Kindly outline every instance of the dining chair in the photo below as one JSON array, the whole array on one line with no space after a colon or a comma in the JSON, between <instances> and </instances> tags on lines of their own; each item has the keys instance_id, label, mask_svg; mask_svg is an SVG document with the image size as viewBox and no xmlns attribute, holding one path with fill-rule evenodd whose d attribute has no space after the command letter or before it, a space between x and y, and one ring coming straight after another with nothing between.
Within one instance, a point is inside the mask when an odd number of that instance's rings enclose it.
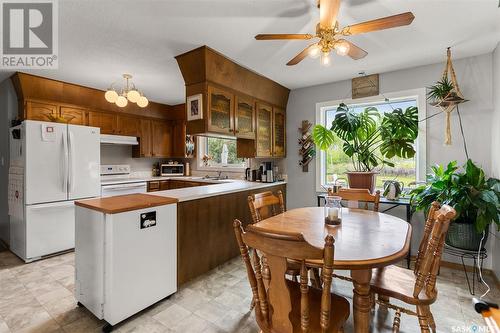
<instances>
[{"instance_id":1,"label":"dining chair","mask_svg":"<svg viewBox=\"0 0 500 333\"><path fill-rule=\"evenodd\" d=\"M279 333L320 332L324 333L343 332L344 325L349 316L350 308L348 300L331 292L334 252L334 238L330 235L326 235L324 248L317 248L308 243L301 234L290 233L282 234L271 233L262 231L252 225L247 226L245 233L239 220L235 220L233 224L234 230L256 305L255 310L256 321L263 333ZM308 286L308 273L306 265L306 260L323 260L323 282L322 289ZM296 282L286 278L287 258L300 262L300 281ZM269 274L265 275L262 271L262 259L257 253L265 254L265 259L269 268ZM257 249L251 259L248 251L249 247Z\"/></svg>"},{"instance_id":2,"label":"dining chair","mask_svg":"<svg viewBox=\"0 0 500 333\"><path fill-rule=\"evenodd\" d=\"M396 311L393 323L393 332L399 332L401 313L417 316L421 332L436 332L436 325L429 306L437 300L436 280L439 269L445 238L450 222L456 215L455 209L447 205L440 207L438 203L433 203L428 216L425 228L431 228L423 237L419 251L419 257L414 272L394 265L374 270L371 282L371 289L373 293L378 295L377 304L381 307L392 309ZM395 298L407 304L417 306L415 311L390 303L390 298Z\"/></svg>"},{"instance_id":3,"label":"dining chair","mask_svg":"<svg viewBox=\"0 0 500 333\"><path fill-rule=\"evenodd\" d=\"M262 220L275 215L285 212L285 206L282 193L281 191L277 191L275 196L271 191L265 191L267 192L257 193L252 196L248 196L248 203L249 207L252 217L252 223L256 223Z\"/></svg>"},{"instance_id":4,"label":"dining chair","mask_svg":"<svg viewBox=\"0 0 500 333\"><path fill-rule=\"evenodd\" d=\"M369 209L369 203L373 203L373 211L378 212L379 208L380 195L380 191L378 189L373 195L368 189L346 188L339 188L337 192L334 192L332 188L328 188L328 196L338 196L342 198L342 200L349 202L348 206L351 207L359 208L359 202L364 202L364 209L367 210ZM342 275L334 274L333 278L337 278L346 281L353 282L352 278L347 276Z\"/></svg>"},{"instance_id":5,"label":"dining chair","mask_svg":"<svg viewBox=\"0 0 500 333\"><path fill-rule=\"evenodd\" d=\"M348 188L341 188L335 193L332 188L328 188L328 196L338 196L342 198L342 200L349 202L348 206L358 208L360 202L364 202L364 209L369 210L369 203L373 204L373 211L379 211L380 193L378 189L373 195L368 189Z\"/></svg>"},{"instance_id":6,"label":"dining chair","mask_svg":"<svg viewBox=\"0 0 500 333\"><path fill-rule=\"evenodd\" d=\"M262 220L285 212L285 207L282 192L278 191L274 195L271 191L264 192L248 196L248 203L252 218L252 223L256 223L262 221ZM290 260L287 265L287 274L291 276L297 282L300 275L300 265ZM312 269L313 278L312 283L318 287L320 278L318 269ZM251 310L255 304L252 300ZM268 269L265 266L264 269Z\"/></svg>"}]
</instances>

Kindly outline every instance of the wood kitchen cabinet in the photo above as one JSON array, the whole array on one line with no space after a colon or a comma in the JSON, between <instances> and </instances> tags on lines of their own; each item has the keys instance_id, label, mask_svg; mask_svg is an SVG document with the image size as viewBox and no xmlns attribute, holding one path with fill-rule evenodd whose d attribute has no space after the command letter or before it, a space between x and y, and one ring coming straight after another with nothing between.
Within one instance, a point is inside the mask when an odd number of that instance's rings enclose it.
<instances>
[{"instance_id":1,"label":"wood kitchen cabinet","mask_svg":"<svg viewBox=\"0 0 500 333\"><path fill-rule=\"evenodd\" d=\"M138 118L124 115L117 115L116 118L116 129L115 134L127 136L135 136L135 137L139 136L139 127L140 123Z\"/></svg>"},{"instance_id":2,"label":"wood kitchen cabinet","mask_svg":"<svg viewBox=\"0 0 500 333\"><path fill-rule=\"evenodd\" d=\"M159 190L162 191L171 189L171 185L170 182L172 181L168 180L161 180L163 181L159 181Z\"/></svg>"},{"instance_id":3,"label":"wood kitchen cabinet","mask_svg":"<svg viewBox=\"0 0 500 333\"><path fill-rule=\"evenodd\" d=\"M284 110L274 107L273 110L273 142L272 153L274 157L286 157L286 116Z\"/></svg>"},{"instance_id":4,"label":"wood kitchen cabinet","mask_svg":"<svg viewBox=\"0 0 500 333\"><path fill-rule=\"evenodd\" d=\"M151 126L151 120L146 119L142 119L138 122L139 124L139 146L134 146L132 151L133 153L133 157L152 157L152 140L151 135L152 137Z\"/></svg>"},{"instance_id":5,"label":"wood kitchen cabinet","mask_svg":"<svg viewBox=\"0 0 500 333\"><path fill-rule=\"evenodd\" d=\"M273 110L272 106L264 103L258 102L256 105L257 118L256 145L256 153L257 157L272 157L272 150L273 128L272 124L273 116Z\"/></svg>"},{"instance_id":6,"label":"wood kitchen cabinet","mask_svg":"<svg viewBox=\"0 0 500 333\"><path fill-rule=\"evenodd\" d=\"M236 95L235 102L234 123L235 121L235 134L237 138L251 139L255 139L255 101L251 98Z\"/></svg>"},{"instance_id":7,"label":"wood kitchen cabinet","mask_svg":"<svg viewBox=\"0 0 500 333\"><path fill-rule=\"evenodd\" d=\"M234 135L234 95L222 89L210 86L208 88L208 108L207 112L208 122L208 132L219 133L229 135Z\"/></svg>"},{"instance_id":8,"label":"wood kitchen cabinet","mask_svg":"<svg viewBox=\"0 0 500 333\"><path fill-rule=\"evenodd\" d=\"M43 121L50 121L49 116L57 116L59 112L58 105L45 103L41 103L32 101L27 101L25 105L25 119Z\"/></svg>"},{"instance_id":9,"label":"wood kitchen cabinet","mask_svg":"<svg viewBox=\"0 0 500 333\"><path fill-rule=\"evenodd\" d=\"M172 151L172 127L169 122L152 120L151 123L151 133L152 157L171 157Z\"/></svg>"},{"instance_id":10,"label":"wood kitchen cabinet","mask_svg":"<svg viewBox=\"0 0 500 333\"><path fill-rule=\"evenodd\" d=\"M69 124L78 125L86 125L86 110L83 108L79 108L66 106L62 106L60 107L60 111L59 113L62 118L67 119Z\"/></svg>"},{"instance_id":11,"label":"wood kitchen cabinet","mask_svg":"<svg viewBox=\"0 0 500 333\"><path fill-rule=\"evenodd\" d=\"M86 113L85 109L65 106L60 106L56 104L45 103L33 101L27 101L25 107L25 119L31 120L44 121L52 121L56 118L63 118L68 121L69 124L80 125L86 125L85 114Z\"/></svg>"},{"instance_id":12,"label":"wood kitchen cabinet","mask_svg":"<svg viewBox=\"0 0 500 333\"><path fill-rule=\"evenodd\" d=\"M88 116L88 125L92 127L99 127L101 130L101 134L115 134L116 130L116 115L111 113L107 113L95 111L89 111Z\"/></svg>"}]
</instances>

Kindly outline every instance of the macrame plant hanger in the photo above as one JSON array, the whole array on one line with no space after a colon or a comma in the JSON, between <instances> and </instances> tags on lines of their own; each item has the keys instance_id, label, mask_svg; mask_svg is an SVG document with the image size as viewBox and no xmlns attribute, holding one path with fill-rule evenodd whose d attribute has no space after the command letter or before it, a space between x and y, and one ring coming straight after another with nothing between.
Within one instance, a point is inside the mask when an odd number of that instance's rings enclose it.
<instances>
[{"instance_id":1,"label":"macrame plant hanger","mask_svg":"<svg viewBox=\"0 0 500 333\"><path fill-rule=\"evenodd\" d=\"M445 145L452 145L451 128L451 114L457 107L460 104L468 101L462 94L459 87L456 76L453 66L451 56L451 50L449 46L447 49L447 60L445 68L442 75L442 79L450 79L451 83L453 87L450 91L445 97L440 100L431 103L431 105L440 108L444 112L446 116L445 135Z\"/></svg>"}]
</instances>

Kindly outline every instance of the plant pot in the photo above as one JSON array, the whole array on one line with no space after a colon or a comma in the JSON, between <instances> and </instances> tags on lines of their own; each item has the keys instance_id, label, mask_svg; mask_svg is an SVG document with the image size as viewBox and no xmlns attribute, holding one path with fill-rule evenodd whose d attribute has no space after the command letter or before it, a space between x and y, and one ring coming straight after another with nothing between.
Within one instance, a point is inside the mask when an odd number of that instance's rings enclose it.
<instances>
[{"instance_id":1,"label":"plant pot","mask_svg":"<svg viewBox=\"0 0 500 333\"><path fill-rule=\"evenodd\" d=\"M447 244L456 248L473 251L478 251L483 235L482 233L477 233L474 223L462 223L452 222L449 227L445 242ZM485 232L486 232L485 237L483 241L482 246L484 249L488 236L488 227Z\"/></svg>"},{"instance_id":2,"label":"plant pot","mask_svg":"<svg viewBox=\"0 0 500 333\"><path fill-rule=\"evenodd\" d=\"M373 192L375 187L376 181L376 176L377 172L370 171L372 172L346 172L348 178L349 188L356 188L367 189L371 192Z\"/></svg>"}]
</instances>

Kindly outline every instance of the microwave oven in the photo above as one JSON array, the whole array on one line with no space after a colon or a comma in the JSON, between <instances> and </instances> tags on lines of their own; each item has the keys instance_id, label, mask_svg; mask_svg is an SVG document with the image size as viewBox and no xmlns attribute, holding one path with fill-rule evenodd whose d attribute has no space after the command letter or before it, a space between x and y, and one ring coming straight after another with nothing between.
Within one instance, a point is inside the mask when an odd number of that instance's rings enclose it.
<instances>
[{"instance_id":1,"label":"microwave oven","mask_svg":"<svg viewBox=\"0 0 500 333\"><path fill-rule=\"evenodd\" d=\"M184 176L184 165L182 164L177 163L173 164L163 164L160 166L160 170L161 176Z\"/></svg>"}]
</instances>

